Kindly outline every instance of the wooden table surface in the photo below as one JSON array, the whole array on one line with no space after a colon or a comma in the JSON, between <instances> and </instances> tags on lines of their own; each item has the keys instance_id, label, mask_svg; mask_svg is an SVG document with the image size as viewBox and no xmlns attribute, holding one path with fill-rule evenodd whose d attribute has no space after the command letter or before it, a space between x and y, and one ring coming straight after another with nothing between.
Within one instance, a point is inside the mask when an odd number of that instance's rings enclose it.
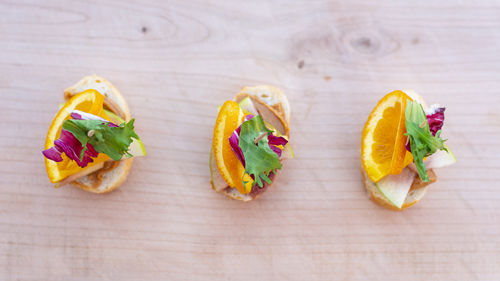
<instances>
[{"instance_id":1,"label":"wooden table surface","mask_svg":"<svg viewBox=\"0 0 500 281\"><path fill-rule=\"evenodd\" d=\"M164 1L112 0L108 1L0 0L0 176L0 280L467 280L500 280L500 271L500 47L500 1L304 1ZM69 186L55 190L48 181L41 153L47 129L62 99L62 90L84 76L95 73L113 81L129 102L138 132L146 146L149 156L136 160L126 183L110 195L94 195ZM444 134L459 160L457 165L438 170L439 180L420 203L404 213L390 212L368 201L359 177L360 136L365 120L379 98L394 89L415 89L427 99L447 106ZM254 203L232 201L212 191L209 184L209 148L218 105L233 97L243 85L274 84L288 95L292 108L291 142L297 158L286 163L272 189Z\"/></svg>"}]
</instances>

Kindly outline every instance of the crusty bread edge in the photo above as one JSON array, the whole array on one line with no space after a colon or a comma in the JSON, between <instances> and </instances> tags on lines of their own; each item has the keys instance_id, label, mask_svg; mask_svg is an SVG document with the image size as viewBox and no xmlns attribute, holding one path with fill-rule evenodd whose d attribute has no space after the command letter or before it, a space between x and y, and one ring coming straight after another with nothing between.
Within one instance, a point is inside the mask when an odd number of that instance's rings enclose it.
<instances>
[{"instance_id":1,"label":"crusty bread edge","mask_svg":"<svg viewBox=\"0 0 500 281\"><path fill-rule=\"evenodd\" d=\"M279 89L273 86L267 85L258 85L260 86L247 87L243 87L237 95L236 94L235 101L239 101L242 94L244 96L249 95L259 97L259 99L270 106L275 104L281 102L284 110L284 114L283 119L289 121L291 117L291 111L289 102L285 94Z\"/></svg>"},{"instance_id":2,"label":"crusty bread edge","mask_svg":"<svg viewBox=\"0 0 500 281\"><path fill-rule=\"evenodd\" d=\"M69 87L64 90L64 99L67 100L73 96L88 89L92 89L96 90L100 93L105 97L104 105L109 108L113 112L121 117L128 122L131 118L130 110L128 105L124 97L112 83L105 79L99 76L95 75L90 75L83 78L73 85Z\"/></svg>"},{"instance_id":3,"label":"crusty bread edge","mask_svg":"<svg viewBox=\"0 0 500 281\"><path fill-rule=\"evenodd\" d=\"M94 188L88 186L81 183L76 180L70 183L71 185L92 193L101 194L108 193L114 190L124 183L127 178L133 162L133 158L129 158L127 159L121 160L117 167L106 173L111 173L117 169L121 169L120 173L114 176L112 184L105 189L101 189L100 187Z\"/></svg>"}]
</instances>

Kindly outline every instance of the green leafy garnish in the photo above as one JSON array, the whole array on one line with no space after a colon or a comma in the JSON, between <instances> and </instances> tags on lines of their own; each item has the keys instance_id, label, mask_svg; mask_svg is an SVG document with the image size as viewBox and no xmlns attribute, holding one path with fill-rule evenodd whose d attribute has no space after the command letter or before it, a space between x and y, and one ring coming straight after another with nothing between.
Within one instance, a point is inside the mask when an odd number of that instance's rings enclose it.
<instances>
[{"instance_id":1,"label":"green leafy garnish","mask_svg":"<svg viewBox=\"0 0 500 281\"><path fill-rule=\"evenodd\" d=\"M106 154L112 159L116 161L120 160L125 155L129 157L133 156L128 153L128 148L132 142L132 138L139 140L138 136L134 131L134 118L127 123L123 122L119 127L110 127L107 122L104 122L100 120L82 120L68 119L63 124L63 129L71 132L82 145L83 147L80 157L82 159L88 143L92 145L97 152Z\"/></svg>"},{"instance_id":2,"label":"green leafy garnish","mask_svg":"<svg viewBox=\"0 0 500 281\"><path fill-rule=\"evenodd\" d=\"M440 138L441 130L440 130L433 136L429 128L429 124L425 113L420 103L413 101L409 101L406 108L405 114L407 135L409 139L411 150L418 173L423 182L428 182L429 180L424 162L423 163L424 158L429 156L436 152L438 149L448 151L444 145L444 140Z\"/></svg>"},{"instance_id":3,"label":"green leafy garnish","mask_svg":"<svg viewBox=\"0 0 500 281\"><path fill-rule=\"evenodd\" d=\"M267 136L273 132L265 126L262 116L258 115L247 121L242 124L239 139L239 145L245 158L245 172L251 175L253 175L259 187L263 187L262 179L270 185L269 173L274 172L282 167L281 163L278 156L269 146ZM243 179L243 183L245 186L245 182Z\"/></svg>"}]
</instances>

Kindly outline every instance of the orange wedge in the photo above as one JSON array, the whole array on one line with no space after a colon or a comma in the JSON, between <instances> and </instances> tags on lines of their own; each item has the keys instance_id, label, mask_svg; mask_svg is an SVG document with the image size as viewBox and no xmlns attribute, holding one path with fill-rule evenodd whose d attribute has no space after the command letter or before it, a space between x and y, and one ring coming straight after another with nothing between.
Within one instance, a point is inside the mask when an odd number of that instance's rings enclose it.
<instances>
[{"instance_id":1,"label":"orange wedge","mask_svg":"<svg viewBox=\"0 0 500 281\"><path fill-rule=\"evenodd\" d=\"M381 99L368 118L362 133L361 156L362 160L362 164L368 176L373 182L377 182L389 174L400 174L403 168L410 163L412 159L411 154L408 155L405 146L407 138L404 134L406 133L405 120L405 113L407 101L411 99L404 93L398 90L390 93Z\"/></svg>"},{"instance_id":2,"label":"orange wedge","mask_svg":"<svg viewBox=\"0 0 500 281\"><path fill-rule=\"evenodd\" d=\"M96 115L110 121L110 119L103 110L104 97L97 91L92 89L89 89L72 97L59 111L53 120L47 133L44 149L48 149L54 146L54 141L60 137L62 126L65 120L70 119L70 115L73 110L78 110ZM110 159L107 155L100 153L97 158L96 158L84 168L79 167L76 162L71 160L64 154L62 155L63 161L57 162L45 158L45 163L48 176L51 182L55 183L60 181L71 175L78 173L85 169L108 160Z\"/></svg>"},{"instance_id":3,"label":"orange wedge","mask_svg":"<svg viewBox=\"0 0 500 281\"><path fill-rule=\"evenodd\" d=\"M217 167L222 177L230 187L235 188L242 194L249 193L253 184L252 178L247 174L245 174L245 169L230 146L229 139L231 135L238 127L242 122L244 118L244 113L237 103L233 101L226 101L221 108L218 115L214 129L213 138L213 151ZM246 183L244 187L242 180L244 176Z\"/></svg>"}]
</instances>

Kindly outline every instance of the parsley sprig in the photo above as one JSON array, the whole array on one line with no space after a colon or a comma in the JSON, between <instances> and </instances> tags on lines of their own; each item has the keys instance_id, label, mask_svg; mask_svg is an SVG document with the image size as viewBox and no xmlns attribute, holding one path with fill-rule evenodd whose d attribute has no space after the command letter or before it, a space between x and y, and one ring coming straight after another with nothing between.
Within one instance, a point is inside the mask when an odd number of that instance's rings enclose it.
<instances>
[{"instance_id":1,"label":"parsley sprig","mask_svg":"<svg viewBox=\"0 0 500 281\"><path fill-rule=\"evenodd\" d=\"M91 144L97 152L106 154L112 159L116 161L120 160L125 155L129 157L133 156L128 153L129 147L132 142L132 138L139 139L138 135L134 132L134 118L127 123L123 122L119 127L110 127L107 122L104 122L100 120L82 120L68 119L63 124L63 129L72 133L78 140L82 144L83 148L81 152L80 158L83 158L84 153L87 148L87 143Z\"/></svg>"},{"instance_id":2,"label":"parsley sprig","mask_svg":"<svg viewBox=\"0 0 500 281\"><path fill-rule=\"evenodd\" d=\"M273 131L267 129L261 116L259 114L241 125L239 144L245 159L245 173L253 175L259 187L263 187L262 179L270 185L271 181L269 177L270 172L274 172L282 167L281 163L277 154L269 147L268 136ZM243 179L243 183L245 186L245 182Z\"/></svg>"}]
</instances>

